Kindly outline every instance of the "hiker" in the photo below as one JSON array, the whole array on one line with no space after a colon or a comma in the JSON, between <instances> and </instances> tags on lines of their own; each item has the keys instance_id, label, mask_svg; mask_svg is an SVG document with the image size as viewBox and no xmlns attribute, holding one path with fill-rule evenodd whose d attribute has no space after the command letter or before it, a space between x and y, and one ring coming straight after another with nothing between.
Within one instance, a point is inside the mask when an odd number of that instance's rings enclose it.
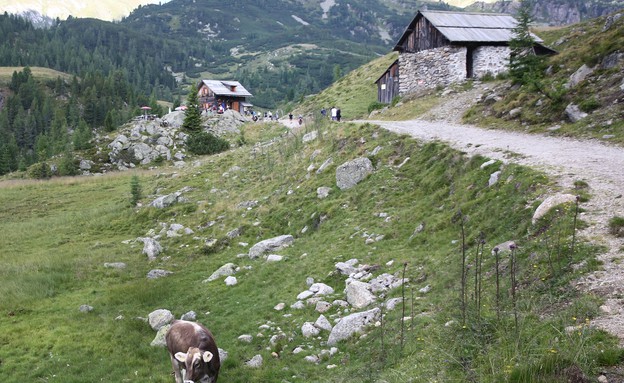
<instances>
[{"instance_id":1,"label":"hiker","mask_svg":"<svg viewBox=\"0 0 624 383\"><path fill-rule=\"evenodd\" d=\"M325 108L326 107L323 107L320 112L323 117L326 117L327 116L327 112Z\"/></svg>"},{"instance_id":2,"label":"hiker","mask_svg":"<svg viewBox=\"0 0 624 383\"><path fill-rule=\"evenodd\" d=\"M291 111L289 114L289 120L292 121L293 119L293 115Z\"/></svg>"},{"instance_id":3,"label":"hiker","mask_svg":"<svg viewBox=\"0 0 624 383\"><path fill-rule=\"evenodd\" d=\"M336 119L339 123L341 119L341 112L340 108L337 108L336 113Z\"/></svg>"},{"instance_id":4,"label":"hiker","mask_svg":"<svg viewBox=\"0 0 624 383\"><path fill-rule=\"evenodd\" d=\"M331 119L332 121L336 121L337 117L337 108L333 106L332 105L331 112Z\"/></svg>"}]
</instances>

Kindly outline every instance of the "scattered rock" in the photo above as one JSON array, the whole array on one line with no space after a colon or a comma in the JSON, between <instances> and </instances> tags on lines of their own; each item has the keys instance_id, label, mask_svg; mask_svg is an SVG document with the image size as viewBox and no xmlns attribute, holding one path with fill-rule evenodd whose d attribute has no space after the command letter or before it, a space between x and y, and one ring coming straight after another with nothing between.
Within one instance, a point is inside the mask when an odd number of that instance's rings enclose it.
<instances>
[{"instance_id":1,"label":"scattered rock","mask_svg":"<svg viewBox=\"0 0 624 383\"><path fill-rule=\"evenodd\" d=\"M245 335L240 335L238 338L238 340L244 343L251 343L253 339L253 336L248 334L243 334Z\"/></svg>"},{"instance_id":2,"label":"scattered rock","mask_svg":"<svg viewBox=\"0 0 624 383\"><path fill-rule=\"evenodd\" d=\"M218 279L222 277L230 276L235 274L238 268L235 264L231 263L226 263L214 272L213 272L211 276L207 278L204 282L210 282Z\"/></svg>"},{"instance_id":3,"label":"scattered rock","mask_svg":"<svg viewBox=\"0 0 624 383\"><path fill-rule=\"evenodd\" d=\"M377 298L370 291L370 284L363 282L354 280L352 281L347 281L346 288L346 298L347 302L353 306L354 308L359 309L366 307L374 302Z\"/></svg>"},{"instance_id":4,"label":"scattered rock","mask_svg":"<svg viewBox=\"0 0 624 383\"><path fill-rule=\"evenodd\" d=\"M336 185L342 190L350 189L366 178L374 170L372 162L367 157L361 157L345 163L339 166L336 170Z\"/></svg>"},{"instance_id":5,"label":"scattered rock","mask_svg":"<svg viewBox=\"0 0 624 383\"><path fill-rule=\"evenodd\" d=\"M317 131L313 131L308 133L303 136L302 141L303 143L307 143L316 139L317 139L318 135L318 133Z\"/></svg>"},{"instance_id":6,"label":"scattered rock","mask_svg":"<svg viewBox=\"0 0 624 383\"><path fill-rule=\"evenodd\" d=\"M154 207L158 209L163 209L168 207L179 202L183 202L182 193L178 191L174 193L156 198L156 199L149 204L149 206Z\"/></svg>"},{"instance_id":7,"label":"scattered rock","mask_svg":"<svg viewBox=\"0 0 624 383\"><path fill-rule=\"evenodd\" d=\"M282 261L284 257L280 255L275 254L271 254L267 256L266 261L269 262L277 262Z\"/></svg>"},{"instance_id":8,"label":"scattered rock","mask_svg":"<svg viewBox=\"0 0 624 383\"><path fill-rule=\"evenodd\" d=\"M246 366L252 368L257 368L261 367L263 363L263 359L261 355L256 355L246 362L245 363Z\"/></svg>"},{"instance_id":9,"label":"scattered rock","mask_svg":"<svg viewBox=\"0 0 624 383\"><path fill-rule=\"evenodd\" d=\"M401 303L404 300L401 298L390 298L392 299L388 299L385 303L385 308L390 311L395 309L397 305Z\"/></svg>"},{"instance_id":10,"label":"scattered rock","mask_svg":"<svg viewBox=\"0 0 624 383\"><path fill-rule=\"evenodd\" d=\"M142 253L147 255L150 261L155 260L160 253L162 253L163 249L159 242L152 238L148 237L140 237L136 240L143 241L144 245Z\"/></svg>"},{"instance_id":11,"label":"scattered rock","mask_svg":"<svg viewBox=\"0 0 624 383\"><path fill-rule=\"evenodd\" d=\"M196 312L192 311L190 311L182 315L180 319L182 320L189 321L196 321L197 317L197 316Z\"/></svg>"},{"instance_id":12,"label":"scattered rock","mask_svg":"<svg viewBox=\"0 0 624 383\"><path fill-rule=\"evenodd\" d=\"M316 327L315 327L313 323L309 322L305 322L302 326L301 329L302 335L306 338L317 336L320 332L320 330Z\"/></svg>"},{"instance_id":13,"label":"scattered rock","mask_svg":"<svg viewBox=\"0 0 624 383\"><path fill-rule=\"evenodd\" d=\"M579 121L584 118L588 116L588 114L584 112L582 112L578 106L574 104L570 103L565 109L565 113L569 120L574 123Z\"/></svg>"},{"instance_id":14,"label":"scattered rock","mask_svg":"<svg viewBox=\"0 0 624 383\"><path fill-rule=\"evenodd\" d=\"M294 239L292 235L284 235L265 240L259 242L250 248L249 253L249 258L254 259L259 257L264 254L268 252L276 251L289 246L294 243Z\"/></svg>"},{"instance_id":15,"label":"scattered rock","mask_svg":"<svg viewBox=\"0 0 624 383\"><path fill-rule=\"evenodd\" d=\"M233 276L229 276L225 278L225 282L226 286L233 286L237 284L237 278Z\"/></svg>"},{"instance_id":16,"label":"scattered rock","mask_svg":"<svg viewBox=\"0 0 624 383\"><path fill-rule=\"evenodd\" d=\"M87 313L93 311L94 309L93 307L89 305L84 304L79 307L79 311L83 313Z\"/></svg>"},{"instance_id":17,"label":"scattered rock","mask_svg":"<svg viewBox=\"0 0 624 383\"><path fill-rule=\"evenodd\" d=\"M229 355L228 352L220 348L218 348L219 355L221 363L222 362L223 362L227 359Z\"/></svg>"},{"instance_id":18,"label":"scattered rock","mask_svg":"<svg viewBox=\"0 0 624 383\"><path fill-rule=\"evenodd\" d=\"M166 324L160 328L155 336L155 337L150 344L153 347L165 347L166 345L166 340L165 338L168 331L171 325L170 324Z\"/></svg>"},{"instance_id":19,"label":"scattered rock","mask_svg":"<svg viewBox=\"0 0 624 383\"><path fill-rule=\"evenodd\" d=\"M488 183L488 187L490 187L497 183L501 174L501 172L500 170L491 174Z\"/></svg>"},{"instance_id":20,"label":"scattered rock","mask_svg":"<svg viewBox=\"0 0 624 383\"><path fill-rule=\"evenodd\" d=\"M553 207L567 203L576 202L576 196L569 194L559 194L548 197L544 200L538 207L535 211L532 218L532 224L534 224L541 218L547 214Z\"/></svg>"},{"instance_id":21,"label":"scattered rock","mask_svg":"<svg viewBox=\"0 0 624 383\"><path fill-rule=\"evenodd\" d=\"M324 315L320 315L318 319L315 321L314 326L319 329L321 330L325 330L331 332L331 331L333 327L329 321Z\"/></svg>"},{"instance_id":22,"label":"scattered rock","mask_svg":"<svg viewBox=\"0 0 624 383\"><path fill-rule=\"evenodd\" d=\"M357 333L361 333L366 326L377 321L380 316L380 308L375 308L370 310L349 315L341 319L333 328L328 338L327 345L332 346L336 345L338 342L346 339Z\"/></svg>"},{"instance_id":23,"label":"scattered rock","mask_svg":"<svg viewBox=\"0 0 624 383\"><path fill-rule=\"evenodd\" d=\"M334 289L331 287L323 283L314 283L309 287L309 291L313 292L315 296L317 296L330 295L334 293Z\"/></svg>"},{"instance_id":24,"label":"scattered rock","mask_svg":"<svg viewBox=\"0 0 624 383\"><path fill-rule=\"evenodd\" d=\"M148 315L148 322L154 331L158 331L164 326L171 323L175 318L173 314L169 310L165 309L159 309L152 312Z\"/></svg>"},{"instance_id":25,"label":"scattered rock","mask_svg":"<svg viewBox=\"0 0 624 383\"><path fill-rule=\"evenodd\" d=\"M566 89L569 89L574 87L584 80L588 76L594 72L594 68L591 68L584 64L575 72L575 73L571 75L567 83L564 85Z\"/></svg>"},{"instance_id":26,"label":"scattered rock","mask_svg":"<svg viewBox=\"0 0 624 383\"><path fill-rule=\"evenodd\" d=\"M150 279L156 279L169 276L170 275L174 273L172 272L167 270L159 269L152 269L154 270L150 270L147 274L147 278Z\"/></svg>"},{"instance_id":27,"label":"scattered rock","mask_svg":"<svg viewBox=\"0 0 624 383\"><path fill-rule=\"evenodd\" d=\"M316 355L309 355L305 357L304 360L308 362L318 364L320 361L319 357Z\"/></svg>"},{"instance_id":28,"label":"scattered rock","mask_svg":"<svg viewBox=\"0 0 624 383\"><path fill-rule=\"evenodd\" d=\"M317 169L316 174L319 174L323 172L330 166L333 164L333 158L330 157Z\"/></svg>"},{"instance_id":29,"label":"scattered rock","mask_svg":"<svg viewBox=\"0 0 624 383\"><path fill-rule=\"evenodd\" d=\"M327 198L330 192L331 192L331 188L329 187L321 187L317 188L317 196L319 199L323 199Z\"/></svg>"},{"instance_id":30,"label":"scattered rock","mask_svg":"<svg viewBox=\"0 0 624 383\"><path fill-rule=\"evenodd\" d=\"M320 313L324 313L330 310L332 306L329 302L323 301L318 301L317 303L316 301L315 311L316 311Z\"/></svg>"},{"instance_id":31,"label":"scattered rock","mask_svg":"<svg viewBox=\"0 0 624 383\"><path fill-rule=\"evenodd\" d=\"M285 303L281 302L283 303L278 303L275 307L274 305L274 310L278 311L282 311L285 307Z\"/></svg>"}]
</instances>

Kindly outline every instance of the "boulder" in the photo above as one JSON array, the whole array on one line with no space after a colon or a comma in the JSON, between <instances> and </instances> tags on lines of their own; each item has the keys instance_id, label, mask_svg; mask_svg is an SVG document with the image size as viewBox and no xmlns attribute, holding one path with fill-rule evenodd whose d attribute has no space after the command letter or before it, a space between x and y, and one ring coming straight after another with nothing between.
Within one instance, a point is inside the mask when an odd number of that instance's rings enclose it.
<instances>
[{"instance_id":1,"label":"boulder","mask_svg":"<svg viewBox=\"0 0 624 383\"><path fill-rule=\"evenodd\" d=\"M150 270L147 274L147 278L150 279L156 279L169 276L169 275L173 274L173 272L161 269L152 269L154 270Z\"/></svg>"},{"instance_id":2,"label":"boulder","mask_svg":"<svg viewBox=\"0 0 624 383\"><path fill-rule=\"evenodd\" d=\"M163 251L163 249L159 242L153 238L147 237L140 237L136 240L143 241L144 245L142 253L147 255L150 261L155 260L159 254Z\"/></svg>"},{"instance_id":3,"label":"boulder","mask_svg":"<svg viewBox=\"0 0 624 383\"><path fill-rule=\"evenodd\" d=\"M182 193L180 192L176 192L171 194L163 196L157 198L149 204L149 206L154 207L158 209L162 209L170 206L176 203L181 202L181 197Z\"/></svg>"},{"instance_id":4,"label":"boulder","mask_svg":"<svg viewBox=\"0 0 624 383\"><path fill-rule=\"evenodd\" d=\"M501 174L501 172L500 170L495 172L490 175L488 183L488 187L490 187L497 183Z\"/></svg>"},{"instance_id":5,"label":"boulder","mask_svg":"<svg viewBox=\"0 0 624 383\"><path fill-rule=\"evenodd\" d=\"M330 332L332 331L333 327L329 321L324 315L320 315L314 324L315 327L321 330L325 330Z\"/></svg>"},{"instance_id":6,"label":"boulder","mask_svg":"<svg viewBox=\"0 0 624 383\"><path fill-rule=\"evenodd\" d=\"M276 251L289 246L295 241L292 235L284 235L265 240L259 242L250 248L249 253L249 258L253 259L257 258L266 253Z\"/></svg>"},{"instance_id":7,"label":"boulder","mask_svg":"<svg viewBox=\"0 0 624 383\"><path fill-rule=\"evenodd\" d=\"M541 218L547 214L553 207L567 203L576 202L576 196L569 194L559 194L548 197L544 200L538 207L535 211L532 218L532 224L534 224Z\"/></svg>"},{"instance_id":8,"label":"boulder","mask_svg":"<svg viewBox=\"0 0 624 383\"><path fill-rule=\"evenodd\" d=\"M571 75L567 83L564 85L566 89L569 89L574 87L584 80L588 76L594 72L594 68L591 68L584 64L575 72L575 73Z\"/></svg>"},{"instance_id":9,"label":"boulder","mask_svg":"<svg viewBox=\"0 0 624 383\"><path fill-rule=\"evenodd\" d=\"M313 131L308 133L303 136L302 141L303 143L307 143L314 140L318 137L318 133L317 131Z\"/></svg>"},{"instance_id":10,"label":"boulder","mask_svg":"<svg viewBox=\"0 0 624 383\"><path fill-rule=\"evenodd\" d=\"M306 338L317 336L320 332L320 330L316 327L315 327L313 323L309 322L305 322L302 326L301 329L302 335Z\"/></svg>"},{"instance_id":11,"label":"boulder","mask_svg":"<svg viewBox=\"0 0 624 383\"><path fill-rule=\"evenodd\" d=\"M577 105L571 103L566 107L565 112L566 115L569 120L574 123L579 121L584 118L588 116L588 114L584 112L581 111Z\"/></svg>"},{"instance_id":12,"label":"boulder","mask_svg":"<svg viewBox=\"0 0 624 383\"><path fill-rule=\"evenodd\" d=\"M283 260L283 256L275 254L271 254L267 256L266 261L269 262L278 262Z\"/></svg>"},{"instance_id":13,"label":"boulder","mask_svg":"<svg viewBox=\"0 0 624 383\"><path fill-rule=\"evenodd\" d=\"M323 283L314 283L309 287L309 291L313 292L315 296L318 296L329 295L334 293L334 289L331 287Z\"/></svg>"},{"instance_id":14,"label":"boulder","mask_svg":"<svg viewBox=\"0 0 624 383\"><path fill-rule=\"evenodd\" d=\"M111 263L104 263L104 267L107 268L120 269L124 269L128 266L125 263L121 262L113 262Z\"/></svg>"},{"instance_id":15,"label":"boulder","mask_svg":"<svg viewBox=\"0 0 624 383\"><path fill-rule=\"evenodd\" d=\"M263 359L261 355L256 355L247 361L245 363L246 366L252 368L257 368L261 367L263 363Z\"/></svg>"},{"instance_id":16,"label":"boulder","mask_svg":"<svg viewBox=\"0 0 624 383\"><path fill-rule=\"evenodd\" d=\"M224 281L227 287L228 286L233 286L237 284L237 278L233 276L227 276Z\"/></svg>"},{"instance_id":17,"label":"boulder","mask_svg":"<svg viewBox=\"0 0 624 383\"><path fill-rule=\"evenodd\" d=\"M357 333L362 333L366 326L376 322L379 319L381 311L378 307L370 310L349 315L341 319L333 328L329 336L327 343L328 346L335 346L338 342L346 339Z\"/></svg>"},{"instance_id":18,"label":"boulder","mask_svg":"<svg viewBox=\"0 0 624 383\"><path fill-rule=\"evenodd\" d=\"M375 295L371 293L369 284L361 281L352 280L347 282L346 289L345 288L347 302L353 306L354 308L359 309L366 307L373 303L376 299Z\"/></svg>"},{"instance_id":19,"label":"boulder","mask_svg":"<svg viewBox=\"0 0 624 383\"><path fill-rule=\"evenodd\" d=\"M372 173L374 169L371 161L365 157L361 157L345 163L339 166L336 170L336 185L342 190L350 189L366 178L368 175Z\"/></svg>"},{"instance_id":20,"label":"boulder","mask_svg":"<svg viewBox=\"0 0 624 383\"><path fill-rule=\"evenodd\" d=\"M175 318L173 314L169 310L165 309L158 309L148 314L148 322L152 328L152 329L156 331L160 330L164 326L170 324Z\"/></svg>"},{"instance_id":21,"label":"boulder","mask_svg":"<svg viewBox=\"0 0 624 383\"><path fill-rule=\"evenodd\" d=\"M248 334L243 334L245 335L240 335L238 338L239 341L245 343L251 343L253 339L253 336Z\"/></svg>"},{"instance_id":22,"label":"boulder","mask_svg":"<svg viewBox=\"0 0 624 383\"><path fill-rule=\"evenodd\" d=\"M330 192L331 192L331 188L329 187L321 187L317 188L317 196L319 199L323 199L327 198Z\"/></svg>"},{"instance_id":23,"label":"boulder","mask_svg":"<svg viewBox=\"0 0 624 383\"><path fill-rule=\"evenodd\" d=\"M160 328L155 336L155 337L150 344L153 347L166 347L166 334L171 326L170 324L166 324Z\"/></svg>"},{"instance_id":24,"label":"boulder","mask_svg":"<svg viewBox=\"0 0 624 383\"><path fill-rule=\"evenodd\" d=\"M210 282L218 279L224 277L230 276L235 274L238 268L235 264L231 263L226 263L214 272L212 273L210 277L203 281L206 282Z\"/></svg>"},{"instance_id":25,"label":"boulder","mask_svg":"<svg viewBox=\"0 0 624 383\"><path fill-rule=\"evenodd\" d=\"M94 309L93 307L89 305L84 304L79 307L79 311L83 313L87 313L93 311Z\"/></svg>"},{"instance_id":26,"label":"boulder","mask_svg":"<svg viewBox=\"0 0 624 383\"><path fill-rule=\"evenodd\" d=\"M180 319L182 320L189 321L196 321L197 317L197 315L195 311L190 311L182 315Z\"/></svg>"}]
</instances>

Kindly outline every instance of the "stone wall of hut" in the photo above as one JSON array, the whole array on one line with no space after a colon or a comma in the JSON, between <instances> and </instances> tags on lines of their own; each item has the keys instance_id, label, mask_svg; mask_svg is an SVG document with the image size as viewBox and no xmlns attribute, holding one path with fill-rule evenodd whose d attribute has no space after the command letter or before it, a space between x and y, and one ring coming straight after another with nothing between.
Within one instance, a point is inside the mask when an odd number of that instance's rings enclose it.
<instances>
[{"instance_id":1,"label":"stone wall of hut","mask_svg":"<svg viewBox=\"0 0 624 383\"><path fill-rule=\"evenodd\" d=\"M473 78L481 78L488 74L495 76L507 71L511 52L510 48L507 46L482 46L475 49L473 53Z\"/></svg>"}]
</instances>

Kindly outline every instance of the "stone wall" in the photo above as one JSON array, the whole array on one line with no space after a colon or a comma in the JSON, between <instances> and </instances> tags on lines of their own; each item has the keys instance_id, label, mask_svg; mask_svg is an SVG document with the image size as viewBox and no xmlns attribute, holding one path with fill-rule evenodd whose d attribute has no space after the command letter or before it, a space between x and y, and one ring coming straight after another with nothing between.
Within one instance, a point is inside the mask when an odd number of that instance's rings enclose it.
<instances>
[{"instance_id":1,"label":"stone wall","mask_svg":"<svg viewBox=\"0 0 624 383\"><path fill-rule=\"evenodd\" d=\"M424 89L430 89L439 86L446 86L452 83L464 81L467 75L466 66L466 54L467 50L465 47L451 46L442 47L423 51L415 53L401 53L399 57L400 75L400 80L399 93L402 95L414 93Z\"/></svg>"},{"instance_id":2,"label":"stone wall","mask_svg":"<svg viewBox=\"0 0 624 383\"><path fill-rule=\"evenodd\" d=\"M509 59L511 50L508 46L482 46L475 49L473 55L473 78L481 78L488 73L495 76L508 70Z\"/></svg>"},{"instance_id":3,"label":"stone wall","mask_svg":"<svg viewBox=\"0 0 624 383\"><path fill-rule=\"evenodd\" d=\"M399 57L399 91L400 95L415 93L425 89L431 89L440 86L447 86L451 84L465 81L467 77L467 48L459 46L446 46L438 48L426 50L415 53L401 53ZM494 76L507 71L510 54L510 48L506 46L482 46L474 49L472 59L472 77L478 79L489 73Z\"/></svg>"}]
</instances>

